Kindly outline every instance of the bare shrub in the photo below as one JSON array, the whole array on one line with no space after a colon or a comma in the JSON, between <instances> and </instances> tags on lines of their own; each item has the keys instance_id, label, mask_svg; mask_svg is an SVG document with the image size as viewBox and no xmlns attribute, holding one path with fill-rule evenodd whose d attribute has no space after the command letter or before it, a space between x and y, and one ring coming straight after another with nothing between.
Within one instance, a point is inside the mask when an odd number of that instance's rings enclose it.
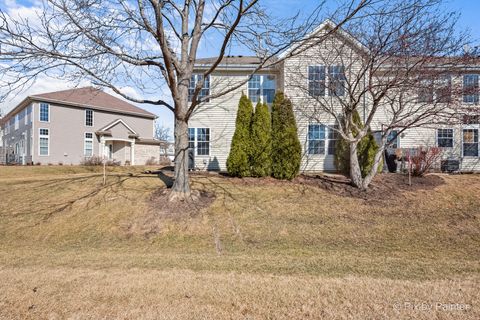
<instances>
[{"instance_id":1,"label":"bare shrub","mask_svg":"<svg viewBox=\"0 0 480 320\"><path fill-rule=\"evenodd\" d=\"M156 158L152 156L152 157L149 158L145 163L145 165L151 166L156 165L160 164L159 163L156 159Z\"/></svg>"},{"instance_id":2,"label":"bare shrub","mask_svg":"<svg viewBox=\"0 0 480 320\"><path fill-rule=\"evenodd\" d=\"M439 161L441 154L440 148L436 147L419 147L414 149L412 153L408 155L409 160L410 164L410 170L412 175L420 177L423 176L430 171L433 165Z\"/></svg>"},{"instance_id":3,"label":"bare shrub","mask_svg":"<svg viewBox=\"0 0 480 320\"><path fill-rule=\"evenodd\" d=\"M81 161L81 165L86 166L99 166L103 164L102 158L98 156L93 156L91 157L85 158Z\"/></svg>"}]
</instances>

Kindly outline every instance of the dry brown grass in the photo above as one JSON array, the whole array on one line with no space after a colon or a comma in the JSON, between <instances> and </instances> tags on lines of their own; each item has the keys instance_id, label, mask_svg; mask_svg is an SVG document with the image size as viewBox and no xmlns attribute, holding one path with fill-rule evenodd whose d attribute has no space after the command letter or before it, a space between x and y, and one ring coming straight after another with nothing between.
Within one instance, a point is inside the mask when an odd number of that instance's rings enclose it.
<instances>
[{"instance_id":1,"label":"dry brown grass","mask_svg":"<svg viewBox=\"0 0 480 320\"><path fill-rule=\"evenodd\" d=\"M480 319L480 245L480 180L478 175L455 176L437 175L441 183L410 188L403 186L398 191L398 197L352 197L344 192L333 192L309 183L249 179L245 180L224 178L214 175L195 175L195 187L217 194L211 207L202 209L192 218L161 218L150 209L148 199L163 183L157 176L140 174L144 168L111 168L106 187L102 185L101 174L88 168L66 167L0 168L0 318L11 319L73 318L166 319L382 319ZM467 311L444 311L435 303L462 303L471 306ZM418 303L416 308L403 302Z\"/></svg>"}]
</instances>

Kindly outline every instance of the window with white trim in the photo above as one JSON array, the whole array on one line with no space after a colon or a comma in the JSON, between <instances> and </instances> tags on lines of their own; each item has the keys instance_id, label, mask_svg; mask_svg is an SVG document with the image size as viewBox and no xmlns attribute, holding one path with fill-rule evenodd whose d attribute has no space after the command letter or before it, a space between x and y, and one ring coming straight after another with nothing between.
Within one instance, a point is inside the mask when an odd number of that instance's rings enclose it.
<instances>
[{"instance_id":1,"label":"window with white trim","mask_svg":"<svg viewBox=\"0 0 480 320\"><path fill-rule=\"evenodd\" d=\"M50 108L49 104L45 103L40 103L39 120L41 122L49 122L49 110Z\"/></svg>"},{"instance_id":2,"label":"window with white trim","mask_svg":"<svg viewBox=\"0 0 480 320\"><path fill-rule=\"evenodd\" d=\"M208 156L210 149L210 128L189 128L188 135L189 133L189 148L194 149L196 155L201 156Z\"/></svg>"},{"instance_id":3,"label":"window with white trim","mask_svg":"<svg viewBox=\"0 0 480 320\"><path fill-rule=\"evenodd\" d=\"M336 145L339 135L338 131L338 127L337 125L333 127L335 128L328 128L328 137L327 135L328 141L328 145L327 152L328 150L328 155L335 155Z\"/></svg>"},{"instance_id":4,"label":"window with white trim","mask_svg":"<svg viewBox=\"0 0 480 320\"><path fill-rule=\"evenodd\" d=\"M91 109L85 109L85 126L90 127L92 127L94 123L94 111Z\"/></svg>"},{"instance_id":5,"label":"window with white trim","mask_svg":"<svg viewBox=\"0 0 480 320\"><path fill-rule=\"evenodd\" d=\"M434 91L434 83L432 79L428 78L423 78L425 79L420 79L418 82L418 92L417 101L420 103L433 103Z\"/></svg>"},{"instance_id":6,"label":"window with white trim","mask_svg":"<svg viewBox=\"0 0 480 320\"><path fill-rule=\"evenodd\" d=\"M452 148L454 139L453 138L453 129L449 128L440 128L438 129L437 130L437 146L441 148Z\"/></svg>"},{"instance_id":7,"label":"window with white trim","mask_svg":"<svg viewBox=\"0 0 480 320\"><path fill-rule=\"evenodd\" d=\"M308 127L308 140L307 153L310 155L323 155L327 154L330 155L335 155L335 150L336 142L338 138L338 134L335 130L324 125L318 124L310 124Z\"/></svg>"},{"instance_id":8,"label":"window with white trim","mask_svg":"<svg viewBox=\"0 0 480 320\"><path fill-rule=\"evenodd\" d=\"M261 102L269 104L273 103L276 91L276 79L274 75L252 75L248 82L248 96L250 100L254 103Z\"/></svg>"},{"instance_id":9,"label":"window with white trim","mask_svg":"<svg viewBox=\"0 0 480 320\"><path fill-rule=\"evenodd\" d=\"M475 128L467 128L463 129L463 156L466 157L478 157L479 155L479 145L478 132L479 130Z\"/></svg>"},{"instance_id":10,"label":"window with white trim","mask_svg":"<svg viewBox=\"0 0 480 320\"><path fill-rule=\"evenodd\" d=\"M93 133L85 133L84 140L84 155L85 157L89 157L93 156Z\"/></svg>"},{"instance_id":11,"label":"window with white trim","mask_svg":"<svg viewBox=\"0 0 480 320\"><path fill-rule=\"evenodd\" d=\"M15 116L11 118L9 122L9 126L10 132L11 134L15 129Z\"/></svg>"},{"instance_id":12,"label":"window with white trim","mask_svg":"<svg viewBox=\"0 0 480 320\"><path fill-rule=\"evenodd\" d=\"M479 75L477 74L469 74L463 76L463 102L465 103L469 103L478 104L479 100Z\"/></svg>"},{"instance_id":13,"label":"window with white trim","mask_svg":"<svg viewBox=\"0 0 480 320\"><path fill-rule=\"evenodd\" d=\"M39 130L39 155L42 156L48 156L49 154L49 129L41 128Z\"/></svg>"},{"instance_id":14,"label":"window with white trim","mask_svg":"<svg viewBox=\"0 0 480 320\"><path fill-rule=\"evenodd\" d=\"M316 124L310 124L308 127L308 154L312 155L319 154L325 154L325 127L324 125Z\"/></svg>"},{"instance_id":15,"label":"window with white trim","mask_svg":"<svg viewBox=\"0 0 480 320\"><path fill-rule=\"evenodd\" d=\"M16 114L14 117L15 121L14 122L15 130L18 130L19 128L19 124L20 118L19 114Z\"/></svg>"},{"instance_id":16,"label":"window with white trim","mask_svg":"<svg viewBox=\"0 0 480 320\"><path fill-rule=\"evenodd\" d=\"M326 73L325 66L308 66L308 92L310 96L314 97L325 96L326 80Z\"/></svg>"},{"instance_id":17,"label":"window with white trim","mask_svg":"<svg viewBox=\"0 0 480 320\"><path fill-rule=\"evenodd\" d=\"M329 96L335 96L339 97L345 95L345 84L346 82L344 66L340 65L333 65L335 66L330 66L328 67L329 77Z\"/></svg>"},{"instance_id":18,"label":"window with white trim","mask_svg":"<svg viewBox=\"0 0 480 320\"><path fill-rule=\"evenodd\" d=\"M452 100L452 84L451 75L445 74L447 75L442 75L437 78L435 82L435 98L437 102L442 103L450 103Z\"/></svg>"},{"instance_id":19,"label":"window with white trim","mask_svg":"<svg viewBox=\"0 0 480 320\"><path fill-rule=\"evenodd\" d=\"M203 75L197 74L193 74L189 82L188 95L188 101L192 103L192 101L196 86L199 81L203 81ZM208 75L203 83L202 89L200 91L197 97L197 100L200 101L205 102L209 102L209 98L204 98L210 95L210 75Z\"/></svg>"}]
</instances>

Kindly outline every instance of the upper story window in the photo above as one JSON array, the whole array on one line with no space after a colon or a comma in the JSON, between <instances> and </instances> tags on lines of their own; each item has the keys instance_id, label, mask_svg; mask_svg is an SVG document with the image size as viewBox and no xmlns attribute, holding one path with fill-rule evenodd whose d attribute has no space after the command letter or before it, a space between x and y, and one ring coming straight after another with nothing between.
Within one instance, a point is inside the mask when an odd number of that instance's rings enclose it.
<instances>
[{"instance_id":1,"label":"upper story window","mask_svg":"<svg viewBox=\"0 0 480 320\"><path fill-rule=\"evenodd\" d=\"M325 66L308 66L308 91L310 96L314 97L325 96L326 78L325 70Z\"/></svg>"},{"instance_id":2,"label":"upper story window","mask_svg":"<svg viewBox=\"0 0 480 320\"><path fill-rule=\"evenodd\" d=\"M443 148L452 148L453 146L453 129L449 128L443 129L445 128L440 128L442 129L437 129L437 146Z\"/></svg>"},{"instance_id":3,"label":"upper story window","mask_svg":"<svg viewBox=\"0 0 480 320\"><path fill-rule=\"evenodd\" d=\"M85 126L90 127L92 127L94 123L94 114L93 110L89 109L86 109L85 112Z\"/></svg>"},{"instance_id":4,"label":"upper story window","mask_svg":"<svg viewBox=\"0 0 480 320\"><path fill-rule=\"evenodd\" d=\"M469 74L463 76L463 102L466 103L471 103L478 104L479 100L479 75L475 74Z\"/></svg>"},{"instance_id":5,"label":"upper story window","mask_svg":"<svg viewBox=\"0 0 480 320\"><path fill-rule=\"evenodd\" d=\"M452 98L452 83L451 76L449 75L442 75L436 80L435 85L435 98L437 102L442 103L450 103Z\"/></svg>"},{"instance_id":6,"label":"upper story window","mask_svg":"<svg viewBox=\"0 0 480 320\"><path fill-rule=\"evenodd\" d=\"M50 108L49 104L45 103L40 103L39 121L44 122L49 122L49 110Z\"/></svg>"},{"instance_id":7,"label":"upper story window","mask_svg":"<svg viewBox=\"0 0 480 320\"><path fill-rule=\"evenodd\" d=\"M346 82L344 66L337 65L335 66L330 66L328 67L329 75L329 95L332 96L344 96L345 94L345 82Z\"/></svg>"},{"instance_id":8,"label":"upper story window","mask_svg":"<svg viewBox=\"0 0 480 320\"><path fill-rule=\"evenodd\" d=\"M434 91L433 81L430 79L421 79L418 84L418 94L417 101L420 103L433 103Z\"/></svg>"},{"instance_id":9,"label":"upper story window","mask_svg":"<svg viewBox=\"0 0 480 320\"><path fill-rule=\"evenodd\" d=\"M276 79L274 75L252 75L248 82L248 96L253 103L262 102L270 104L273 103L274 98L276 90Z\"/></svg>"},{"instance_id":10,"label":"upper story window","mask_svg":"<svg viewBox=\"0 0 480 320\"><path fill-rule=\"evenodd\" d=\"M15 130L16 124L16 116L15 116L11 118L9 122L9 131L12 132Z\"/></svg>"},{"instance_id":11,"label":"upper story window","mask_svg":"<svg viewBox=\"0 0 480 320\"><path fill-rule=\"evenodd\" d=\"M210 94L210 75L208 75L203 83L202 89L200 91L197 98L198 101L207 102L209 102L209 98L204 98L209 96ZM188 101L192 103L193 96L195 89L196 86L199 81L203 81L203 75L197 74L191 75L191 79L189 83L188 96Z\"/></svg>"},{"instance_id":12,"label":"upper story window","mask_svg":"<svg viewBox=\"0 0 480 320\"><path fill-rule=\"evenodd\" d=\"M15 119L14 124L15 126L15 130L18 130L19 129L20 115L18 114L16 114L14 118Z\"/></svg>"},{"instance_id":13,"label":"upper story window","mask_svg":"<svg viewBox=\"0 0 480 320\"><path fill-rule=\"evenodd\" d=\"M417 101L420 103L431 103L435 102L440 103L447 103L451 102L451 75L442 75L434 79L424 78L419 81L418 90L418 94Z\"/></svg>"}]
</instances>

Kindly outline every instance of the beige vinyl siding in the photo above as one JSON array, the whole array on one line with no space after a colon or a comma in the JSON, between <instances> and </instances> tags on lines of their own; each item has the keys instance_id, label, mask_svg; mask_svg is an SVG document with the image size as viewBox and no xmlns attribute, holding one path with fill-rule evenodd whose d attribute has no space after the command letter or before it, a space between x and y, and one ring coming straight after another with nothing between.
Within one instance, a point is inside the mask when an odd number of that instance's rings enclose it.
<instances>
[{"instance_id":1,"label":"beige vinyl siding","mask_svg":"<svg viewBox=\"0 0 480 320\"><path fill-rule=\"evenodd\" d=\"M328 154L326 149L324 155L308 155L308 125L319 123L331 127L335 126L336 119L328 113L322 110L319 104L315 98L310 97L307 91L308 87L308 66L325 66L325 77L328 82L328 66L345 66L345 75L347 78L352 77L358 72L359 68L358 60L360 52L352 46L348 45L340 38L335 36L330 36L322 44L309 48L297 56L287 59L284 63L284 90L286 95L292 101L296 118L300 141L302 145L302 154L301 171L335 171L334 156ZM335 114L341 113L341 106L337 98L329 97L328 86L325 90L325 98L318 98L323 100ZM339 52L333 52L332 48L341 48Z\"/></svg>"},{"instance_id":2,"label":"beige vinyl siding","mask_svg":"<svg viewBox=\"0 0 480 320\"><path fill-rule=\"evenodd\" d=\"M248 90L248 84L244 83L237 89L223 96L201 105L197 108L189 121L189 128L210 128L210 155L195 155L195 165L197 169L204 170L226 170L226 163L230 149L231 142L235 129L235 124L238 105L242 92L247 94ZM210 79L212 95L229 87L237 85L247 80L249 75L248 71L238 72L228 71L220 71L212 74ZM275 74L272 72L262 72L258 74Z\"/></svg>"}]
</instances>

